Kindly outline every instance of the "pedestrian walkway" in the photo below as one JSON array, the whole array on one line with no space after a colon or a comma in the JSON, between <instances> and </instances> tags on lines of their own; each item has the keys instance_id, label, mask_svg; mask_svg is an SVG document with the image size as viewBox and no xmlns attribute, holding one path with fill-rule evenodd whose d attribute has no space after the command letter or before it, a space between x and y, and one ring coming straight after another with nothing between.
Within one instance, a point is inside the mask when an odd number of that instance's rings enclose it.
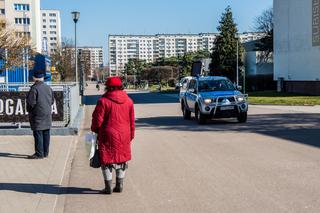
<instances>
[{"instance_id":1,"label":"pedestrian walkway","mask_svg":"<svg viewBox=\"0 0 320 213\"><path fill-rule=\"evenodd\" d=\"M58 196L64 193L67 189L60 186L68 169L66 165L70 165L70 160L69 158L77 138L70 136L67 137L57 136L52 137L49 158L38 160L32 160L26 159L27 156L34 153L34 144L32 136L0 136L0 166L1 170L0 175L0 213L18 213L22 212L33 213L47 213L54 212L54 210L58 201Z\"/></svg>"},{"instance_id":2,"label":"pedestrian walkway","mask_svg":"<svg viewBox=\"0 0 320 213\"><path fill-rule=\"evenodd\" d=\"M254 106L256 108L261 108L273 110L279 110L280 112L282 111L291 112L308 113L320 113L320 107L319 105L313 106L294 106L276 105L251 105Z\"/></svg>"}]
</instances>

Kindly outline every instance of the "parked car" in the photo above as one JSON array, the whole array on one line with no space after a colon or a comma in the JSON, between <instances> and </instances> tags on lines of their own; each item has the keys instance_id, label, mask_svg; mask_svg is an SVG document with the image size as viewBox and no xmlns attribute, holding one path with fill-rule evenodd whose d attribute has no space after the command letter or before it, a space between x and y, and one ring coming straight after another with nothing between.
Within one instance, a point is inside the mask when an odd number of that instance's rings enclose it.
<instances>
[{"instance_id":1,"label":"parked car","mask_svg":"<svg viewBox=\"0 0 320 213\"><path fill-rule=\"evenodd\" d=\"M225 77L215 76L209 76L205 77L199 76L201 77L193 77L189 79L186 88L181 87L180 92L180 98L181 110L182 110L184 119L191 119L191 113L195 113L195 117L199 124L204 124L207 120L215 118L230 118L234 117L237 118L238 122L242 123L247 121L247 117L248 105L247 100L248 96L241 93L238 89L229 79Z\"/></svg>"}]
</instances>

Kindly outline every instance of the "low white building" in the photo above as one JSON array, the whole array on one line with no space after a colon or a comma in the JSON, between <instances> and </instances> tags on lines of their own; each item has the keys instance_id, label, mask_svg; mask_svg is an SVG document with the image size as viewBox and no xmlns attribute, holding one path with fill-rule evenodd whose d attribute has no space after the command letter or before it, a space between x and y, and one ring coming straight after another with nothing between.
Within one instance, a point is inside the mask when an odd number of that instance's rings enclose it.
<instances>
[{"instance_id":1,"label":"low white building","mask_svg":"<svg viewBox=\"0 0 320 213\"><path fill-rule=\"evenodd\" d=\"M320 0L274 0L274 79L280 82L278 86L289 92L307 93L320 95L320 21Z\"/></svg>"},{"instance_id":2,"label":"low white building","mask_svg":"<svg viewBox=\"0 0 320 213\"><path fill-rule=\"evenodd\" d=\"M61 47L61 26L60 11L58 10L41 10L41 26L42 46L42 52L45 54L49 55L55 51L56 51L58 47Z\"/></svg>"},{"instance_id":3,"label":"low white building","mask_svg":"<svg viewBox=\"0 0 320 213\"><path fill-rule=\"evenodd\" d=\"M271 52L267 57L266 53L261 51L257 51L256 44L259 41L251 41L243 44L245 50L244 59L245 69L247 77L248 76L269 75L273 75L274 72L273 67L274 66L273 61L273 56Z\"/></svg>"}]
</instances>

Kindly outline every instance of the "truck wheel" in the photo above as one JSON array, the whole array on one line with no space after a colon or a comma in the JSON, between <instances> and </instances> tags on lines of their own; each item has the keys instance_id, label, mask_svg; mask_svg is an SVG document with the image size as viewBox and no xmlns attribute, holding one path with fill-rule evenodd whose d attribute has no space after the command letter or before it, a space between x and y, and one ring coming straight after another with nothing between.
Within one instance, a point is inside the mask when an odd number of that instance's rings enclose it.
<instances>
[{"instance_id":1,"label":"truck wheel","mask_svg":"<svg viewBox=\"0 0 320 213\"><path fill-rule=\"evenodd\" d=\"M247 112L242 112L244 113L240 113L240 114L237 118L238 122L241 123L245 123L247 120Z\"/></svg>"},{"instance_id":2,"label":"truck wheel","mask_svg":"<svg viewBox=\"0 0 320 213\"><path fill-rule=\"evenodd\" d=\"M204 124L206 123L206 119L207 120L205 115L201 113L198 107L199 106L196 106L195 111L195 117L199 125L200 124Z\"/></svg>"},{"instance_id":3,"label":"truck wheel","mask_svg":"<svg viewBox=\"0 0 320 213\"><path fill-rule=\"evenodd\" d=\"M183 102L181 103L181 107L183 114L183 118L186 120L190 120L191 118L191 111L187 109L187 108Z\"/></svg>"}]
</instances>

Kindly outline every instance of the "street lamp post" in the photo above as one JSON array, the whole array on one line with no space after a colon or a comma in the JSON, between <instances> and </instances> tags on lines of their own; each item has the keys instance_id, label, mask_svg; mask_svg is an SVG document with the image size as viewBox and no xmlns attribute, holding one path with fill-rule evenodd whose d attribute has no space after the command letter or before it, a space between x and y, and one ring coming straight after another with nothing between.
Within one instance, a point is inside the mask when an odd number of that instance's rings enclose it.
<instances>
[{"instance_id":1,"label":"street lamp post","mask_svg":"<svg viewBox=\"0 0 320 213\"><path fill-rule=\"evenodd\" d=\"M239 37L237 33L236 37L237 41L237 46L236 61L237 59L236 64L236 82L238 86L239 84Z\"/></svg>"},{"instance_id":2,"label":"street lamp post","mask_svg":"<svg viewBox=\"0 0 320 213\"><path fill-rule=\"evenodd\" d=\"M80 17L80 12L76 11L73 11L72 14L73 20L75 24L75 78L76 76L75 82L78 82L78 62L77 47L77 28L76 26L78 21Z\"/></svg>"},{"instance_id":3,"label":"street lamp post","mask_svg":"<svg viewBox=\"0 0 320 213\"><path fill-rule=\"evenodd\" d=\"M246 81L245 83L246 79L246 75L245 66L243 69L243 93L244 95L246 91L245 86L246 88Z\"/></svg>"}]
</instances>

